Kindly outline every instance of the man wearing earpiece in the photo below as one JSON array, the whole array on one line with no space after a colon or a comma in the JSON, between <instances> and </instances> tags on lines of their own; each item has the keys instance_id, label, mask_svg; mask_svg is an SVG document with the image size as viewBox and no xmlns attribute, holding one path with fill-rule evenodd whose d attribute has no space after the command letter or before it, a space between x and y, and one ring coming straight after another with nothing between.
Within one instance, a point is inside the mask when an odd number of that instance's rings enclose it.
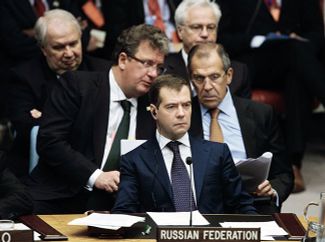
<instances>
[{"instance_id":1,"label":"man wearing earpiece","mask_svg":"<svg viewBox=\"0 0 325 242\"><path fill-rule=\"evenodd\" d=\"M193 139L187 132L190 126L192 109L190 88L187 81L173 75L164 75L157 78L149 91L150 109L152 115L156 122L157 128L156 135L139 147L123 156L121 160L119 190L115 204L112 210L113 213L128 213L152 211L180 212L198 209L202 213L256 213L256 209L252 206L253 198L243 190L241 178L235 167L228 148L226 144L215 143L201 139ZM184 161L191 159L193 164L193 173L189 172L190 168ZM188 174L193 174L191 180Z\"/></svg>"}]
</instances>

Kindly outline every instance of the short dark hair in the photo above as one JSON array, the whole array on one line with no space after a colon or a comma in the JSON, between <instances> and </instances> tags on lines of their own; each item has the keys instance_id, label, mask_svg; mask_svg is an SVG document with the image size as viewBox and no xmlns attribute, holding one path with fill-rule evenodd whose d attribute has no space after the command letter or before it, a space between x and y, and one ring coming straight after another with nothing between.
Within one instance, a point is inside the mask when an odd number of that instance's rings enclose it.
<instances>
[{"instance_id":1,"label":"short dark hair","mask_svg":"<svg viewBox=\"0 0 325 242\"><path fill-rule=\"evenodd\" d=\"M178 76L170 74L166 74L164 75L158 76L156 80L152 85L148 93L149 97L150 104L154 105L158 108L161 102L160 95L160 90L164 87L166 87L173 90L180 91L183 86L189 87L188 88L191 94L191 90L188 81Z\"/></svg>"},{"instance_id":2,"label":"short dark hair","mask_svg":"<svg viewBox=\"0 0 325 242\"><path fill-rule=\"evenodd\" d=\"M231 62L228 54L225 50L223 46L221 44L213 43L201 43L192 47L188 55L188 70L190 74L192 73L191 68L192 61L194 57L194 56L200 58L208 58L214 50L217 54L218 54L222 61L224 71L227 71L231 66Z\"/></svg>"},{"instance_id":3,"label":"short dark hair","mask_svg":"<svg viewBox=\"0 0 325 242\"><path fill-rule=\"evenodd\" d=\"M122 32L118 38L113 52L112 59L114 62L114 64L118 64L118 59L121 52L124 52L129 55L134 56L136 53L140 44L144 41L148 41L150 45L153 49L157 49L165 55L168 54L168 39L166 35L163 31L158 28L151 25L142 24L140 25L136 25L122 31Z\"/></svg>"}]
</instances>

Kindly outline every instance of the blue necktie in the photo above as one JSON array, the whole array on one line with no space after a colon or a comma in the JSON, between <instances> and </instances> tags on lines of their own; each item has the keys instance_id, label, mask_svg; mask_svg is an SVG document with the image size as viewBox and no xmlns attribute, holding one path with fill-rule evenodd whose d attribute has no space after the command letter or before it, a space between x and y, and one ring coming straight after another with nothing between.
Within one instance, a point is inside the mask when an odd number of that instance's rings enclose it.
<instances>
[{"instance_id":1,"label":"blue necktie","mask_svg":"<svg viewBox=\"0 0 325 242\"><path fill-rule=\"evenodd\" d=\"M173 199L176 212L184 212L196 209L194 199L192 193L192 204L190 207L189 199L191 186L189 176L184 163L181 158L179 150L179 141L172 141L167 144L167 147L173 152L174 156L171 171L171 175L173 194Z\"/></svg>"}]
</instances>

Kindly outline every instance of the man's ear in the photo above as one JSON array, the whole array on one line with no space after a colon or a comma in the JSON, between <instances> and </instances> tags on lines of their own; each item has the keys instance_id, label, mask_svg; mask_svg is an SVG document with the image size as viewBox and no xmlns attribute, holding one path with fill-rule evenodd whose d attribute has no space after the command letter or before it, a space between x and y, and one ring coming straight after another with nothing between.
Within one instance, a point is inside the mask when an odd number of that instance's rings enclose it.
<instances>
[{"instance_id":1,"label":"man's ear","mask_svg":"<svg viewBox=\"0 0 325 242\"><path fill-rule=\"evenodd\" d=\"M177 26L176 28L177 34L180 40L182 41L183 40L182 36L183 32L183 30L181 26Z\"/></svg>"},{"instance_id":2,"label":"man's ear","mask_svg":"<svg viewBox=\"0 0 325 242\"><path fill-rule=\"evenodd\" d=\"M156 121L157 119L157 107L155 105L151 104L150 105L150 111L152 116Z\"/></svg>"},{"instance_id":3,"label":"man's ear","mask_svg":"<svg viewBox=\"0 0 325 242\"><path fill-rule=\"evenodd\" d=\"M233 73L233 68L230 67L227 71L226 74L227 81L227 85L230 85L231 81L232 83Z\"/></svg>"},{"instance_id":4,"label":"man's ear","mask_svg":"<svg viewBox=\"0 0 325 242\"><path fill-rule=\"evenodd\" d=\"M128 57L126 53L125 52L121 52L118 57L118 65L122 71L123 69L124 71L126 64L126 63L128 59Z\"/></svg>"}]
</instances>

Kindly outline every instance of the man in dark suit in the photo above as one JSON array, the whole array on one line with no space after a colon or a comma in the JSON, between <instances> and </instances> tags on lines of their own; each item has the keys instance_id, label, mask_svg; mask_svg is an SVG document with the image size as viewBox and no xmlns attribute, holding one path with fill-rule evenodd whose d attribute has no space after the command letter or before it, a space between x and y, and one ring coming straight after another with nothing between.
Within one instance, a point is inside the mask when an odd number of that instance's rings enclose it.
<instances>
[{"instance_id":1,"label":"man in dark suit","mask_svg":"<svg viewBox=\"0 0 325 242\"><path fill-rule=\"evenodd\" d=\"M204 139L227 143L230 149L233 158L235 162L249 158L256 158L267 152L271 152L273 157L268 179L261 183L256 189L254 193L258 197L269 197L273 200L265 204L261 202L254 204L260 213L270 213L279 212L283 201L288 197L291 192L293 185L293 178L291 166L286 157L285 149L276 118L271 107L266 105L233 96L230 94L228 86L231 82L233 69L230 66L230 61L228 56L221 45L210 43L198 45L191 50L189 54L189 69L197 94L197 98L193 102L193 108L192 125L189 133L195 136L203 137ZM219 125L219 138L214 138L215 128ZM218 116L213 116L214 110L218 111ZM213 123L215 118L217 123Z\"/></svg>"},{"instance_id":2,"label":"man in dark suit","mask_svg":"<svg viewBox=\"0 0 325 242\"><path fill-rule=\"evenodd\" d=\"M11 170L19 177L28 175L29 155L30 148L29 144L31 127L39 125L41 118L44 104L52 89L56 84L60 75L67 71L77 70L92 71L103 71L107 69L109 65L108 61L103 60L87 56L83 54L81 42L81 29L78 20L69 12L57 9L46 12L45 16L39 18L35 27L35 32L42 54L13 68L11 72L10 84L9 107L8 115L13 124L16 134L14 145L9 155Z\"/></svg>"},{"instance_id":3,"label":"man in dark suit","mask_svg":"<svg viewBox=\"0 0 325 242\"><path fill-rule=\"evenodd\" d=\"M168 50L167 38L163 32L153 26L143 25L138 25L124 31L118 39L114 54L114 64L108 71L95 73L87 72L67 72L53 89L43 111L41 124L38 137L38 149L40 157L40 161L32 173L28 185L34 200L35 208L35 213L79 213L89 209L100 209L109 210L114 202L114 192L118 190L119 178L119 143L121 138L147 138L154 128L152 119L146 110L147 105L143 96L147 92L157 76L163 72L163 66L164 57Z\"/></svg>"},{"instance_id":4,"label":"man in dark suit","mask_svg":"<svg viewBox=\"0 0 325 242\"><path fill-rule=\"evenodd\" d=\"M167 73L175 74L187 79L190 80L187 69L187 57L188 53L193 46L200 43L211 42L215 43L217 40L218 25L221 17L221 12L218 5L214 2L203 0L189 0L187 1L183 1L177 8L175 14L175 19L178 35L182 41L184 47L177 53L172 53L167 56L165 61L167 69ZM230 87L231 92L241 97L250 98L250 86L248 73L246 65L236 61L232 61L232 66L234 70L234 77Z\"/></svg>"},{"instance_id":5,"label":"man in dark suit","mask_svg":"<svg viewBox=\"0 0 325 242\"><path fill-rule=\"evenodd\" d=\"M192 110L191 99L191 91L187 81L172 75L165 75L157 78L149 92L151 113L156 122L157 129L156 136L134 150L123 156L121 162L121 181L116 201L112 213L128 213L152 211L178 212L198 209L202 213L255 213L255 209L252 205L253 200L243 189L241 179L234 165L227 145L207 141L189 136L187 132L190 126ZM193 163L193 177L189 180L189 166L185 164L186 157L192 157ZM192 202L188 199L192 188Z\"/></svg>"},{"instance_id":6,"label":"man in dark suit","mask_svg":"<svg viewBox=\"0 0 325 242\"><path fill-rule=\"evenodd\" d=\"M301 163L304 153L309 119L311 111L311 103L312 97L316 96L322 104L325 104L325 72L320 60L321 49L324 45L324 27L318 0L298 0L294 1L286 0L267 1L259 0L218 0L223 14L219 28L219 42L224 45L230 56L247 64L252 77L252 87L265 89L278 90L284 93L285 109L285 136L290 161L294 164L295 171L295 192L304 191L304 184L300 173Z\"/></svg>"},{"instance_id":7,"label":"man in dark suit","mask_svg":"<svg viewBox=\"0 0 325 242\"><path fill-rule=\"evenodd\" d=\"M14 219L21 215L32 213L32 200L25 186L24 186L20 182L11 172L7 167L7 161L4 156L5 156L4 152L0 151L0 219Z\"/></svg>"}]
</instances>

